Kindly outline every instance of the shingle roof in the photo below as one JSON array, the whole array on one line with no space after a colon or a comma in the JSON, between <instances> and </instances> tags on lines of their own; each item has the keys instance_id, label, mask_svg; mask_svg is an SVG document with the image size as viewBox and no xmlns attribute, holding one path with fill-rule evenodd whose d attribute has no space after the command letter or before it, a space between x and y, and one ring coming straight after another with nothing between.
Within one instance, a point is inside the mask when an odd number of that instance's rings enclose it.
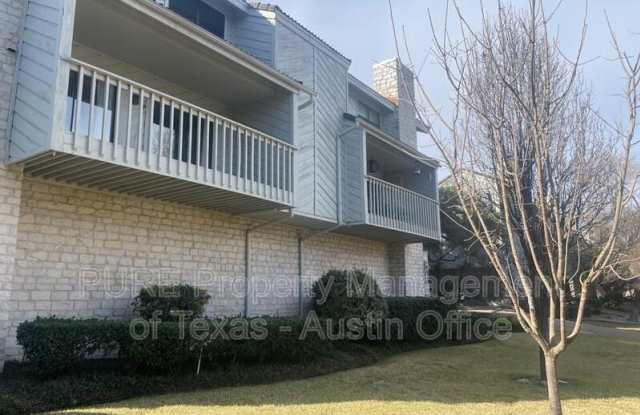
<instances>
[{"instance_id":1,"label":"shingle roof","mask_svg":"<svg viewBox=\"0 0 640 415\"><path fill-rule=\"evenodd\" d=\"M280 13L290 19L311 36L316 39L338 55L351 63L351 60L338 51L333 47L316 34L307 28L290 15L283 11L279 6L269 3L265 3L257 1L250 0L246 0L248 5L258 10L270 11L274 12L276 11Z\"/></svg>"}]
</instances>

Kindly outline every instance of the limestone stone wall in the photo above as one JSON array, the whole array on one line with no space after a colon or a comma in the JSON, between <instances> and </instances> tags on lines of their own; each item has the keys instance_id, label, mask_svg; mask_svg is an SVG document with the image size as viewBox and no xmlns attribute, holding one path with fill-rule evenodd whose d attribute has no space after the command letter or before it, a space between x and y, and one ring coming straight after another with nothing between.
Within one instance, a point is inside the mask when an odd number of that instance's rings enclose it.
<instances>
[{"instance_id":1,"label":"limestone stone wall","mask_svg":"<svg viewBox=\"0 0 640 415\"><path fill-rule=\"evenodd\" d=\"M395 284L392 295L405 296L422 296L427 295L429 289L427 275L428 262L421 243L406 244L402 243L392 243L387 246L387 254L389 262L389 275L388 282Z\"/></svg>"},{"instance_id":2,"label":"limestone stone wall","mask_svg":"<svg viewBox=\"0 0 640 415\"><path fill-rule=\"evenodd\" d=\"M118 318L130 315L132 299L144 284L186 282L208 289L212 296L207 315L237 315L243 312L245 293L244 245L246 228L255 223L250 219L177 204L71 187L26 177L23 181L15 260L16 271L8 302L10 310L6 352L9 358L19 357L21 351L15 340L15 329L20 322L46 315ZM298 312L298 228L274 223L250 233L250 279L249 314L293 315ZM404 263L403 271L410 272L422 259L421 244L409 245L407 249L395 248L382 242L330 233L316 235L303 241L303 303L307 308L310 302L309 289L312 283L329 269L365 269L378 278L387 294L396 294L387 289L399 275L391 272L391 263L396 261Z\"/></svg>"}]
</instances>

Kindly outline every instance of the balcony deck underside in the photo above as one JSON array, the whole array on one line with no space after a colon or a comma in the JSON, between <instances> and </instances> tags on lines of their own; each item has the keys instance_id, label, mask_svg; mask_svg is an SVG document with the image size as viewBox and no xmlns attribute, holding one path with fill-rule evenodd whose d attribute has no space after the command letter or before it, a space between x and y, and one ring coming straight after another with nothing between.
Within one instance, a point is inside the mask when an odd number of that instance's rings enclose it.
<instances>
[{"instance_id":1,"label":"balcony deck underside","mask_svg":"<svg viewBox=\"0 0 640 415\"><path fill-rule=\"evenodd\" d=\"M189 205L237 214L243 214L273 209L288 208L286 204L202 183L198 183L187 180L82 156L50 151L24 162L24 172L27 176L104 191L108 191Z\"/></svg>"},{"instance_id":2,"label":"balcony deck underside","mask_svg":"<svg viewBox=\"0 0 640 415\"><path fill-rule=\"evenodd\" d=\"M368 224L360 224L358 225L347 225L336 230L336 232L363 238L377 240L389 243L395 242L408 243L416 243L432 241L435 240L428 236L415 234L405 231L401 231Z\"/></svg>"}]
</instances>

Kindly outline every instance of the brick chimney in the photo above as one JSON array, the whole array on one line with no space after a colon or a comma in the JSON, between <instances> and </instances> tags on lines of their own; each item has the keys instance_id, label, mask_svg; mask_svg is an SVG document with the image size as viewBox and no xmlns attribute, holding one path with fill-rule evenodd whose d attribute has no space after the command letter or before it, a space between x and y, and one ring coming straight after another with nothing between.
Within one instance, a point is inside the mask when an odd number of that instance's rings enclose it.
<instances>
[{"instance_id":1,"label":"brick chimney","mask_svg":"<svg viewBox=\"0 0 640 415\"><path fill-rule=\"evenodd\" d=\"M416 130L417 126L415 108L413 104L415 96L414 74L409 68L402 64L398 58L393 58L373 65L373 86L376 91L397 105L397 110L393 117L387 117L383 122L383 128L397 137L404 143L416 149L417 143L417 135Z\"/></svg>"}]
</instances>

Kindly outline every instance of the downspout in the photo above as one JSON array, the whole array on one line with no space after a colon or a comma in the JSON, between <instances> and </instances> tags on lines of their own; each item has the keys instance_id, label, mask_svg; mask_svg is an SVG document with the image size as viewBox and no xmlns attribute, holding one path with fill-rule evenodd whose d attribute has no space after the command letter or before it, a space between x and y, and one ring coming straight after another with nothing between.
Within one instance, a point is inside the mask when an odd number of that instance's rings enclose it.
<instances>
[{"instance_id":1,"label":"downspout","mask_svg":"<svg viewBox=\"0 0 640 415\"><path fill-rule=\"evenodd\" d=\"M243 316L248 317L249 308L250 266L250 238L249 240L250 233L258 229L271 225L286 221L293 217L293 211L290 207L288 210L288 215L270 221L252 225L245 230L245 253L244 257L245 279L244 305L243 308Z\"/></svg>"}]
</instances>

